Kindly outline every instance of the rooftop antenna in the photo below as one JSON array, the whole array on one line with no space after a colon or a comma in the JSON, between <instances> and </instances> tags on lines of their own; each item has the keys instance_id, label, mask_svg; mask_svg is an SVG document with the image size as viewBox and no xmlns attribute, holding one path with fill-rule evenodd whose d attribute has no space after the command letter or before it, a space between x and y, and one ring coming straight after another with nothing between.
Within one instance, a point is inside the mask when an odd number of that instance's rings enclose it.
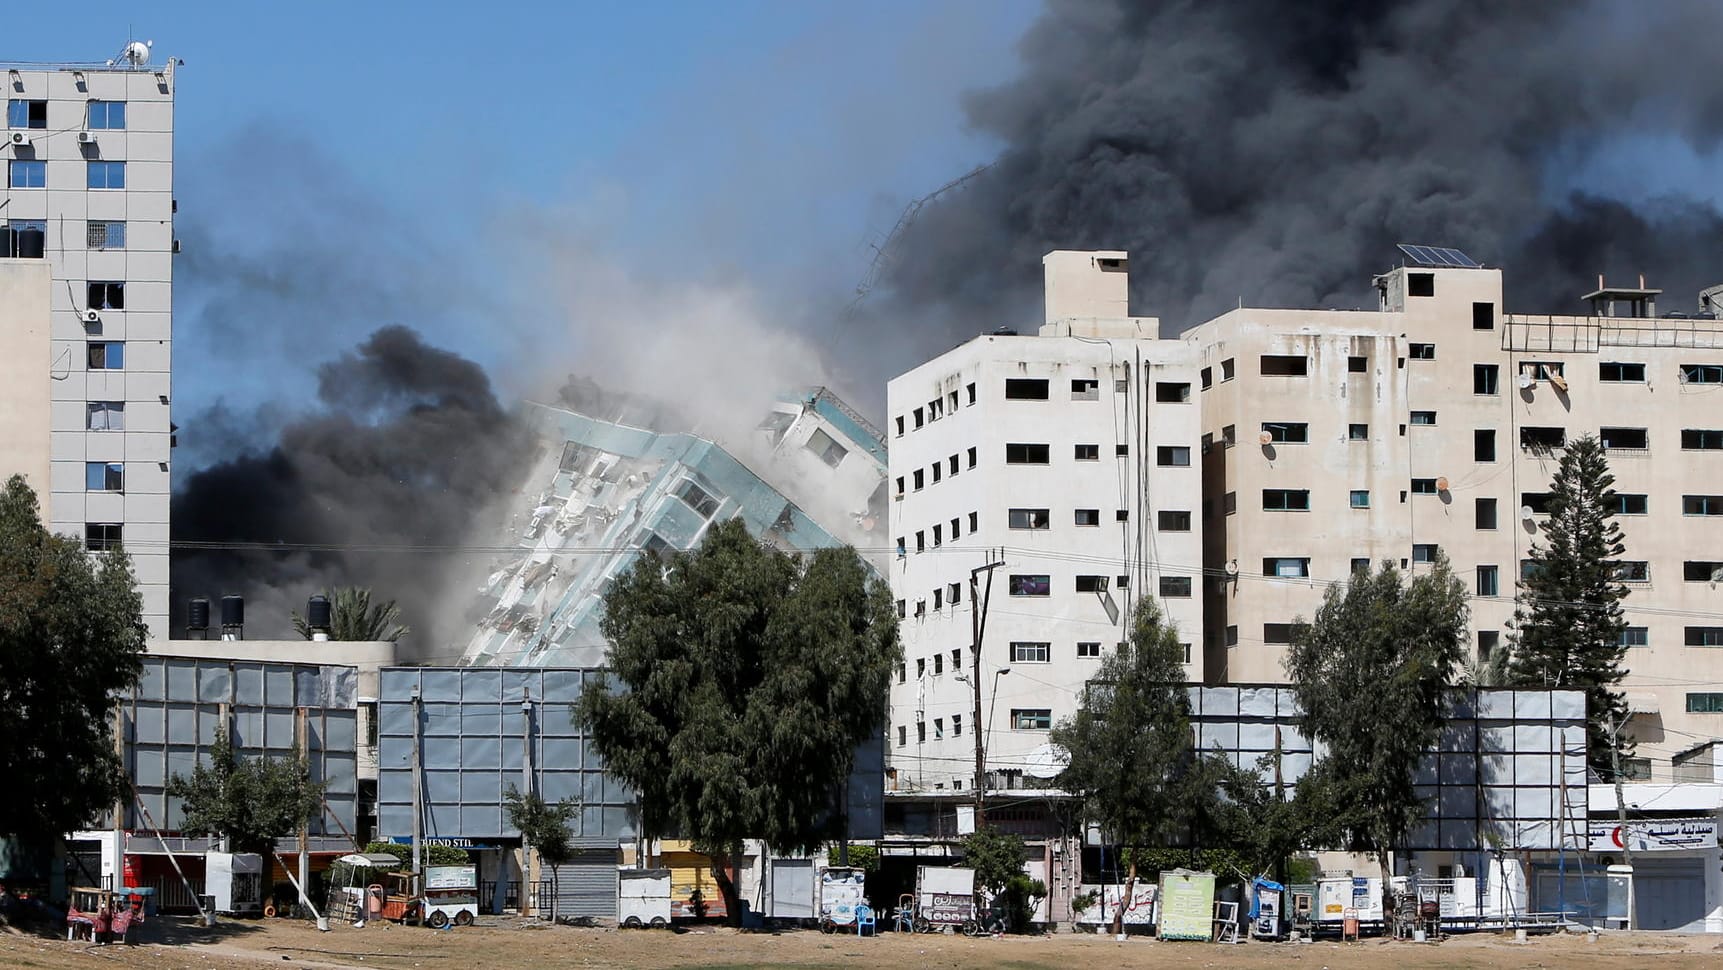
<instances>
[{"instance_id":1,"label":"rooftop antenna","mask_svg":"<svg viewBox=\"0 0 1723 970\"><path fill-rule=\"evenodd\" d=\"M120 53L106 62L107 66L112 67L121 65L134 69L140 69L148 64L154 40L139 41L132 39L129 32L128 41Z\"/></svg>"}]
</instances>

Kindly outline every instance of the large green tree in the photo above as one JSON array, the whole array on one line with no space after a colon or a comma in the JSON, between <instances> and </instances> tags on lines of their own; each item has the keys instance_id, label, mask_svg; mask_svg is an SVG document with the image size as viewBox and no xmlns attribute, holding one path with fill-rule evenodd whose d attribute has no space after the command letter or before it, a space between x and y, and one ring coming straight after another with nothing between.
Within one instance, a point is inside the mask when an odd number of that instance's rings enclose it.
<instances>
[{"instance_id":1,"label":"large green tree","mask_svg":"<svg viewBox=\"0 0 1723 970\"><path fill-rule=\"evenodd\" d=\"M347 642L364 641L396 641L409 633L411 628L401 623L401 611L394 600L373 602L371 589L363 587L340 587L324 594L329 599L331 610L331 626L328 632L330 640ZM306 617L294 611L291 616L296 633L309 641L314 633Z\"/></svg>"},{"instance_id":2,"label":"large green tree","mask_svg":"<svg viewBox=\"0 0 1723 970\"><path fill-rule=\"evenodd\" d=\"M206 763L195 766L190 776L174 774L165 786L167 794L183 801L182 831L217 835L228 840L231 851L257 853L268 859L278 838L294 835L321 810L324 784L311 780L308 761L296 749L285 757L240 758L225 731L218 730Z\"/></svg>"},{"instance_id":3,"label":"large green tree","mask_svg":"<svg viewBox=\"0 0 1723 970\"><path fill-rule=\"evenodd\" d=\"M1528 566L1520 583L1503 680L1510 685L1585 689L1588 707L1588 764L1607 778L1612 773L1612 755L1619 744L1623 755L1631 745L1618 729L1626 716L1625 696L1614 688L1625 675L1622 636L1627 624L1620 603L1629 591L1621 582L1622 531L1613 518L1618 506L1605 450L1597 439L1586 435L1569 443L1554 477L1547 519L1533 545Z\"/></svg>"},{"instance_id":4,"label":"large green tree","mask_svg":"<svg viewBox=\"0 0 1723 970\"><path fill-rule=\"evenodd\" d=\"M1377 854L1385 886L1390 876L1388 852L1400 846L1424 815L1424 801L1413 786L1415 769L1437 740L1449 708L1454 680L1466 657L1469 614L1466 589L1441 555L1431 569L1407 582L1391 563L1384 562L1377 572L1355 571L1347 585L1330 585L1312 624L1297 626L1285 665L1309 735L1327 750L1300 783L1300 801L1310 808L1311 837L1325 846Z\"/></svg>"},{"instance_id":5,"label":"large green tree","mask_svg":"<svg viewBox=\"0 0 1723 970\"><path fill-rule=\"evenodd\" d=\"M807 852L840 833L842 796L858 744L884 730L890 674L901 653L890 591L848 546L796 557L754 539L737 518L712 526L698 549L674 552L666 559L647 554L616 578L605 599L601 628L609 642L606 665L626 691L595 683L583 695L577 714L609 772L637 792L641 827L647 837L681 837L712 858L715 878L733 919L740 917L735 887L725 867L749 838L761 838L773 852Z\"/></svg>"},{"instance_id":6,"label":"large green tree","mask_svg":"<svg viewBox=\"0 0 1723 970\"><path fill-rule=\"evenodd\" d=\"M542 864L550 868L552 887L550 913L552 924L557 920L557 901L560 895L559 868L573 861L575 852L570 839L569 822L579 811L580 805L575 799L564 799L550 804L535 792L523 794L511 784L504 795L504 806L510 824L520 831L524 842L536 852Z\"/></svg>"},{"instance_id":7,"label":"large green tree","mask_svg":"<svg viewBox=\"0 0 1723 970\"><path fill-rule=\"evenodd\" d=\"M1204 781L1211 773L1197 770L1182 647L1177 629L1167 622L1152 597L1139 600L1130 638L1102 662L1085 689L1076 713L1057 724L1050 739L1070 757L1058 785L1084 800L1087 816L1099 823L1109 839L1129 847L1162 848L1184 840L1213 797L1214 789ZM1128 857L1127 895L1137 877L1134 854Z\"/></svg>"},{"instance_id":8,"label":"large green tree","mask_svg":"<svg viewBox=\"0 0 1723 970\"><path fill-rule=\"evenodd\" d=\"M68 832L88 826L119 800L129 799L129 787L114 747L114 695L137 683L146 636L141 603L128 557L119 549L91 555L79 539L51 534L42 525L36 495L21 476L12 476L0 494L0 759L9 791L0 801L0 836L16 838L26 849L43 850Z\"/></svg>"}]
</instances>

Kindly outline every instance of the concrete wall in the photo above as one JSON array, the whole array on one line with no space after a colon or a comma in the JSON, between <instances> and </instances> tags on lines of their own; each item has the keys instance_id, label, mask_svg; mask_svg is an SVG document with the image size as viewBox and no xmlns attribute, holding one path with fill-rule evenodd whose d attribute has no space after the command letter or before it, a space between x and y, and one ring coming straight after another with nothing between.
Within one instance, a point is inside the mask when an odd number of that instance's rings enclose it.
<instances>
[{"instance_id":1,"label":"concrete wall","mask_svg":"<svg viewBox=\"0 0 1723 970\"><path fill-rule=\"evenodd\" d=\"M49 454L50 386L52 373L49 332L50 271L45 261L33 259L0 259L0 482L22 473L39 497L45 521L52 521Z\"/></svg>"}]
</instances>

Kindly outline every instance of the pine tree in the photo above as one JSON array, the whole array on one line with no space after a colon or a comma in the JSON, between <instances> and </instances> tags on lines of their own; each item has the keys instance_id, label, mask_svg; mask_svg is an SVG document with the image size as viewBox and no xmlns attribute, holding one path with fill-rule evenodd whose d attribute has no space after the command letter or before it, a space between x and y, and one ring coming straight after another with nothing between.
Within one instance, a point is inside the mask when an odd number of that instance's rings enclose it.
<instances>
[{"instance_id":1,"label":"pine tree","mask_svg":"<svg viewBox=\"0 0 1723 970\"><path fill-rule=\"evenodd\" d=\"M1588 764L1606 777L1611 773L1611 751L1618 743L1624 755L1631 746L1616 729L1626 718L1625 696L1613 689L1625 675L1622 635L1626 625L1620 602L1629 592L1619 580L1624 546L1621 528L1612 520L1618 506L1605 451L1597 439L1587 435L1569 443L1554 479L1548 519L1531 551L1529 564L1519 584L1505 676L1511 685L1586 689L1588 709Z\"/></svg>"}]
</instances>

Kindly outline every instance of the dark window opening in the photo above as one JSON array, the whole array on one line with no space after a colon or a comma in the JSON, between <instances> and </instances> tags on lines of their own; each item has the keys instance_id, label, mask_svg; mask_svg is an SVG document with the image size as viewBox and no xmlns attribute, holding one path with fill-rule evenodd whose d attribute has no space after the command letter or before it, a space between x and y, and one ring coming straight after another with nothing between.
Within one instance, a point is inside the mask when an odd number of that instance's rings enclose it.
<instances>
[{"instance_id":1,"label":"dark window opening","mask_svg":"<svg viewBox=\"0 0 1723 970\"><path fill-rule=\"evenodd\" d=\"M86 549L93 551L104 551L115 550L121 548L123 526L119 523L86 523Z\"/></svg>"},{"instance_id":2,"label":"dark window opening","mask_svg":"<svg viewBox=\"0 0 1723 970\"><path fill-rule=\"evenodd\" d=\"M1302 634L1307 625L1300 623L1265 623L1263 627L1263 643L1268 644L1291 644L1295 636Z\"/></svg>"},{"instance_id":3,"label":"dark window opening","mask_svg":"<svg viewBox=\"0 0 1723 970\"><path fill-rule=\"evenodd\" d=\"M1264 510L1283 511L1306 511L1310 509L1309 491L1293 489L1264 489L1262 493Z\"/></svg>"},{"instance_id":4,"label":"dark window opening","mask_svg":"<svg viewBox=\"0 0 1723 970\"><path fill-rule=\"evenodd\" d=\"M1498 365L1490 364L1478 364L1473 367L1474 385L1474 394L1481 395L1495 395L1499 393L1499 370Z\"/></svg>"},{"instance_id":5,"label":"dark window opening","mask_svg":"<svg viewBox=\"0 0 1723 970\"><path fill-rule=\"evenodd\" d=\"M1348 371L1351 373L1363 373L1367 372L1368 366L1368 358L1365 356L1348 356Z\"/></svg>"},{"instance_id":6,"label":"dark window opening","mask_svg":"<svg viewBox=\"0 0 1723 970\"><path fill-rule=\"evenodd\" d=\"M1682 446L1683 450L1723 450L1723 430L1691 429L1685 429L1681 432Z\"/></svg>"},{"instance_id":7,"label":"dark window opening","mask_svg":"<svg viewBox=\"0 0 1723 970\"><path fill-rule=\"evenodd\" d=\"M1006 463L1011 464L1050 464L1050 446L1046 444L1018 443L1007 443L1006 448Z\"/></svg>"},{"instance_id":8,"label":"dark window opening","mask_svg":"<svg viewBox=\"0 0 1723 970\"><path fill-rule=\"evenodd\" d=\"M1629 494L1617 493L1617 514L1632 515L1643 515L1648 514L1648 496L1644 494Z\"/></svg>"},{"instance_id":9,"label":"dark window opening","mask_svg":"<svg viewBox=\"0 0 1723 970\"><path fill-rule=\"evenodd\" d=\"M1565 429L1557 427L1528 427L1520 428L1520 447L1529 450L1548 450L1565 446Z\"/></svg>"},{"instance_id":10,"label":"dark window opening","mask_svg":"<svg viewBox=\"0 0 1723 970\"><path fill-rule=\"evenodd\" d=\"M1073 400L1098 400L1099 381L1095 379L1073 379L1071 383L1071 396Z\"/></svg>"},{"instance_id":11,"label":"dark window opening","mask_svg":"<svg viewBox=\"0 0 1723 970\"><path fill-rule=\"evenodd\" d=\"M1474 457L1477 462L1494 462L1496 458L1495 433L1494 429L1482 429L1474 431Z\"/></svg>"},{"instance_id":12,"label":"dark window opening","mask_svg":"<svg viewBox=\"0 0 1723 970\"><path fill-rule=\"evenodd\" d=\"M1406 274L1408 296L1417 297L1433 297L1435 292L1434 279L1434 274L1410 272Z\"/></svg>"},{"instance_id":13,"label":"dark window opening","mask_svg":"<svg viewBox=\"0 0 1723 970\"><path fill-rule=\"evenodd\" d=\"M1191 399L1191 385L1187 382L1156 382L1156 402L1161 403L1185 403Z\"/></svg>"},{"instance_id":14,"label":"dark window opening","mask_svg":"<svg viewBox=\"0 0 1723 970\"><path fill-rule=\"evenodd\" d=\"M1273 443L1308 443L1308 427L1307 423L1273 422L1264 422L1261 429L1270 436L1269 440Z\"/></svg>"},{"instance_id":15,"label":"dark window opening","mask_svg":"<svg viewBox=\"0 0 1723 970\"><path fill-rule=\"evenodd\" d=\"M1157 524L1160 531L1177 532L1187 532L1191 530L1192 516L1190 511L1178 511L1164 510L1157 513Z\"/></svg>"},{"instance_id":16,"label":"dark window opening","mask_svg":"<svg viewBox=\"0 0 1723 970\"><path fill-rule=\"evenodd\" d=\"M1268 376L1306 376L1308 372L1308 361L1306 357L1294 355L1262 355L1260 359L1260 374Z\"/></svg>"},{"instance_id":17,"label":"dark window opening","mask_svg":"<svg viewBox=\"0 0 1723 970\"><path fill-rule=\"evenodd\" d=\"M1434 360L1436 356L1436 348L1434 343L1409 343L1408 348L1408 358L1415 360Z\"/></svg>"},{"instance_id":18,"label":"dark window opening","mask_svg":"<svg viewBox=\"0 0 1723 970\"><path fill-rule=\"evenodd\" d=\"M1604 427L1600 429L1600 442L1605 449L1648 450L1649 446L1648 428L1638 428Z\"/></svg>"},{"instance_id":19,"label":"dark window opening","mask_svg":"<svg viewBox=\"0 0 1723 970\"><path fill-rule=\"evenodd\" d=\"M1075 580L1075 588L1077 593L1102 593L1107 591L1109 587L1109 577L1101 575L1078 575Z\"/></svg>"},{"instance_id":20,"label":"dark window opening","mask_svg":"<svg viewBox=\"0 0 1723 970\"><path fill-rule=\"evenodd\" d=\"M125 282L109 281L102 282L92 281L87 285L87 306L91 309L106 309L119 310L125 308Z\"/></svg>"},{"instance_id":21,"label":"dark window opening","mask_svg":"<svg viewBox=\"0 0 1723 970\"><path fill-rule=\"evenodd\" d=\"M1495 307L1493 303L1487 302L1473 302L1473 330L1492 330L1495 326Z\"/></svg>"},{"instance_id":22,"label":"dark window opening","mask_svg":"<svg viewBox=\"0 0 1723 970\"><path fill-rule=\"evenodd\" d=\"M1604 362L1599 364L1599 378L1601 382L1630 382L1643 383L1645 379L1645 363Z\"/></svg>"},{"instance_id":23,"label":"dark window opening","mask_svg":"<svg viewBox=\"0 0 1723 970\"><path fill-rule=\"evenodd\" d=\"M1475 502L1475 528L1481 530L1492 530L1498 528L1498 511L1497 498L1477 498Z\"/></svg>"},{"instance_id":24,"label":"dark window opening","mask_svg":"<svg viewBox=\"0 0 1723 970\"><path fill-rule=\"evenodd\" d=\"M1013 400L1047 400L1049 396L1049 381L1045 379L1032 379L1020 378L1005 380L1005 398Z\"/></svg>"},{"instance_id":25,"label":"dark window opening","mask_svg":"<svg viewBox=\"0 0 1723 970\"><path fill-rule=\"evenodd\" d=\"M1008 528L1015 530L1047 530L1051 526L1050 509L1029 509L1015 508L1008 511Z\"/></svg>"}]
</instances>

